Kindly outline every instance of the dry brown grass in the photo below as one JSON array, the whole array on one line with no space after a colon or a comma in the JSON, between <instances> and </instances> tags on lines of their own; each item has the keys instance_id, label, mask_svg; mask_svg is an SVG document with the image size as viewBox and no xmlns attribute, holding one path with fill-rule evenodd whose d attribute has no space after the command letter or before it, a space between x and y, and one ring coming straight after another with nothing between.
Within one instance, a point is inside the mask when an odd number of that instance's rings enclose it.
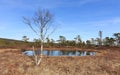
<instances>
[{"instance_id":1,"label":"dry brown grass","mask_svg":"<svg viewBox=\"0 0 120 75\"><path fill-rule=\"evenodd\" d=\"M16 51L10 52L12 51L8 51L6 52L0 53L0 75L120 75L120 50L107 50L102 52L105 52L101 55L99 54L95 56L91 56L77 57L44 57L44 58L39 66L35 66L33 60L32 61L31 57L25 56Z\"/></svg>"}]
</instances>

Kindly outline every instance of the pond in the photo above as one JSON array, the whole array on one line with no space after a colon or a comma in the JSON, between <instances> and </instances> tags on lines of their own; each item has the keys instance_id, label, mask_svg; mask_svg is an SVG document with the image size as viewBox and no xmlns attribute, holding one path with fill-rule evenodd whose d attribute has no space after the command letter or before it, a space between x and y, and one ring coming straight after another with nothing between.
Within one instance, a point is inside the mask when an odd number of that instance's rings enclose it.
<instances>
[{"instance_id":1,"label":"pond","mask_svg":"<svg viewBox=\"0 0 120 75\"><path fill-rule=\"evenodd\" d=\"M43 55L50 56L81 56L94 55L96 54L96 52L88 51L81 51L75 50L77 51L73 50L69 51L63 50L43 50L42 54L43 52ZM34 54L34 53L38 55L42 52L40 50L36 50L35 52L31 50L28 50L21 53L24 54L28 56L33 56Z\"/></svg>"}]
</instances>

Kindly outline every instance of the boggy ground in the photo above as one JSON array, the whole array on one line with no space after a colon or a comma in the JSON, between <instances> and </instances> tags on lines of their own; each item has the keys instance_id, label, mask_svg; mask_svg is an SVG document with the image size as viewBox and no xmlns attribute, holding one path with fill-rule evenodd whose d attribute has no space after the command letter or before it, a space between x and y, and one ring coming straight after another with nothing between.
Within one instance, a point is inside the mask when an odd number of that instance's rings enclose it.
<instances>
[{"instance_id":1,"label":"boggy ground","mask_svg":"<svg viewBox=\"0 0 120 75\"><path fill-rule=\"evenodd\" d=\"M43 57L43 59L40 65L39 66L35 66L34 62L32 58L24 55L22 55L20 51L9 51L1 52L0 55L0 75L120 75L120 49L118 48L116 49L111 49L101 50L102 53L99 53L94 56L75 57Z\"/></svg>"}]
</instances>

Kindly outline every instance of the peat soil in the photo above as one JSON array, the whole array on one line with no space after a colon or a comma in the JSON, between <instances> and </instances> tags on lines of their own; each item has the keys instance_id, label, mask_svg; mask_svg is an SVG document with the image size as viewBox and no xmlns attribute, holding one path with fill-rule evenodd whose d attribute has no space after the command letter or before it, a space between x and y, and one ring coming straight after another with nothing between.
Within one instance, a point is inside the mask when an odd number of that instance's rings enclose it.
<instances>
[{"instance_id":1,"label":"peat soil","mask_svg":"<svg viewBox=\"0 0 120 75\"><path fill-rule=\"evenodd\" d=\"M52 56L50 57L44 56L40 65L36 66L34 61L33 57L26 56L21 53L21 51L16 51L9 50L2 52L0 52L0 75L120 75L120 48L112 48L110 49L104 49L100 51L94 56L73 56L69 57L65 56L53 57Z\"/></svg>"}]
</instances>

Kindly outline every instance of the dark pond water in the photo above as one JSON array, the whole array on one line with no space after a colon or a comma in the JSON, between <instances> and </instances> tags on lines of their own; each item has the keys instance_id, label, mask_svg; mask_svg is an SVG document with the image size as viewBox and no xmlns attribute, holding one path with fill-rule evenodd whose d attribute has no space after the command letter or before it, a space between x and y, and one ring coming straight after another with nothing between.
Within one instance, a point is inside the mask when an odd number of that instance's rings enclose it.
<instances>
[{"instance_id":1,"label":"dark pond water","mask_svg":"<svg viewBox=\"0 0 120 75\"><path fill-rule=\"evenodd\" d=\"M75 50L77 51L74 51L70 50L72 51L59 50L44 50L43 53L44 55L49 56L82 56L91 55L95 55L96 53L97 52L84 51L79 51ZM33 56L35 52L35 55L36 54L40 54L42 52L40 50L36 50L34 53L34 51L31 50L22 52L24 54L29 56Z\"/></svg>"}]
</instances>

